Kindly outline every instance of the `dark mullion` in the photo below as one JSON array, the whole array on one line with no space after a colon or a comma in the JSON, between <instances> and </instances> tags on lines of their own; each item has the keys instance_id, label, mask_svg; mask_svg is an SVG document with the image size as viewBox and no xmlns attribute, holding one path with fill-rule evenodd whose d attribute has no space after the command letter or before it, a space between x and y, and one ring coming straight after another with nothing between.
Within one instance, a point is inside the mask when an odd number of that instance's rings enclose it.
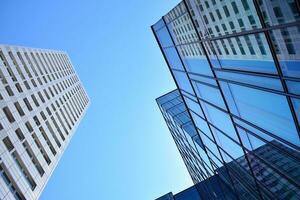
<instances>
[{"instance_id":1,"label":"dark mullion","mask_svg":"<svg viewBox=\"0 0 300 200\"><path fill-rule=\"evenodd\" d=\"M272 56L273 59L279 76L284 90L284 92L288 94L288 88L286 83L282 77L283 77L283 75L278 58L276 54L275 48L274 48L273 44L269 31L264 31L265 36L269 46ZM288 96L286 96L287 101L292 115L295 126L297 130L299 139L300 139L300 128L297 117L291 98ZM267 27L267 26L263 18L263 16L259 7L259 5L258 0L253 0L255 8L259 18L261 24L263 28Z\"/></svg>"}]
</instances>

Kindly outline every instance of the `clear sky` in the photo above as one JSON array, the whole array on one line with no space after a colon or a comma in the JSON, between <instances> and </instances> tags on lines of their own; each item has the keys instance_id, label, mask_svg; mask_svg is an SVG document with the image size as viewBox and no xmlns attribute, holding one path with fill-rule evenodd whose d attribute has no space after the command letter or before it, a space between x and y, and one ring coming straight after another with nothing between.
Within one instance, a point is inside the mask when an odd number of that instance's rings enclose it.
<instances>
[{"instance_id":1,"label":"clear sky","mask_svg":"<svg viewBox=\"0 0 300 200\"><path fill-rule=\"evenodd\" d=\"M121 200L151 200L170 191L179 192L192 184L181 158L169 133L155 102L155 98L175 88L174 84L151 30L150 26L177 4L179 0L39 0L2 0L0 10L1 25L0 38L0 43L42 48L58 49L67 51L91 99L91 105L87 113L44 191L41 200L81 200L86 199Z\"/></svg>"}]
</instances>

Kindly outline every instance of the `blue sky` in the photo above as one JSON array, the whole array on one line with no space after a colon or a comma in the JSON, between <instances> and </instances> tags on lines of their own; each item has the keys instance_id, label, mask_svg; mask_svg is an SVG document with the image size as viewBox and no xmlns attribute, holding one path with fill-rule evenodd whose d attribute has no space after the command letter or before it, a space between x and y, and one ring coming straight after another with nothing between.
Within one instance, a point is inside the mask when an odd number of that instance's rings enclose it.
<instances>
[{"instance_id":1,"label":"blue sky","mask_svg":"<svg viewBox=\"0 0 300 200\"><path fill-rule=\"evenodd\" d=\"M31 0L23 1L11 0L1 2L0 14L1 22L0 43L42 48L58 49L67 51L90 97L92 104L44 191L41 200L53 199L57 200L76 199L135 200L150 200L170 191L178 192L192 184L187 172L155 102L155 98L175 88L175 86L150 28L159 18L177 4L179 0L117 0L113 1L87 0L83 1L75 0Z\"/></svg>"}]
</instances>

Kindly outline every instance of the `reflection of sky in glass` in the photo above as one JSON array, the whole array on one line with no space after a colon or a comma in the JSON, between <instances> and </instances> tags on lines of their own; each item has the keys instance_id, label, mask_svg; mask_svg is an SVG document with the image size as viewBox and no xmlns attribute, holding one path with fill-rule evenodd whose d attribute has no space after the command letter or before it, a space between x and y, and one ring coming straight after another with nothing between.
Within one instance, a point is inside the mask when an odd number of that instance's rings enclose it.
<instances>
[{"instance_id":1,"label":"reflection of sky in glass","mask_svg":"<svg viewBox=\"0 0 300 200\"><path fill-rule=\"evenodd\" d=\"M32 1L10 1L2 2L0 15L3 20L0 35L1 43L64 50L68 53L78 74L91 98L91 105L78 130L71 141L40 199L44 200L89 199L128 199L133 200L152 199L171 190L177 193L192 184L172 139L155 103L155 97L175 88L150 28L151 24L179 2L174 0L163 3L159 0L145 1L104 1L92 0L86 1L62 0L44 1L34 0ZM166 159L171 167L165 166Z\"/></svg>"}]
</instances>

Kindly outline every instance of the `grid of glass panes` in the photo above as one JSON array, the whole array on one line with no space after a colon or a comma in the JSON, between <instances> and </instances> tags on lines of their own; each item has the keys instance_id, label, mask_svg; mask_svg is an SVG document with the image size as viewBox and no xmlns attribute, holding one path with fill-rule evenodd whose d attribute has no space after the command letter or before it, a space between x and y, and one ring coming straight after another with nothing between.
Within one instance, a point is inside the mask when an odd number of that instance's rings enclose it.
<instances>
[{"instance_id":1,"label":"grid of glass panes","mask_svg":"<svg viewBox=\"0 0 300 200\"><path fill-rule=\"evenodd\" d=\"M211 166L215 173L221 174L224 180L243 198L247 196L256 198L300 198L299 177L300 171L296 169L300 162L299 118L300 112L300 61L300 30L299 3L293 0L252 0L217 0L213 1L203 0L187 0L182 2L171 11L152 27L173 76L195 124L208 156L213 161ZM272 146L273 153L277 152L278 156L271 155L266 156L257 149ZM280 156L290 158L280 160Z\"/></svg>"}]
</instances>

